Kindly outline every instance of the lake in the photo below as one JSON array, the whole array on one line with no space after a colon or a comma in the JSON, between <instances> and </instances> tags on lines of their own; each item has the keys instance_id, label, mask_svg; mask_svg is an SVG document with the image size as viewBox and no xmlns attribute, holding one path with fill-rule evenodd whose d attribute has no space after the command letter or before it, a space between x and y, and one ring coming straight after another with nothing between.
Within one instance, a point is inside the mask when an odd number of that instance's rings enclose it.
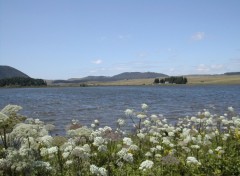
<instances>
[{"instance_id":1,"label":"lake","mask_svg":"<svg viewBox=\"0 0 240 176\"><path fill-rule=\"evenodd\" d=\"M64 134L65 126L70 123L72 119L78 119L83 125L89 125L96 119L100 120L100 125L103 126L108 125L114 128L116 127L116 120L119 118L125 118L124 112L127 108L134 109L137 111L141 111L141 104L145 103L149 105L149 114L161 114L163 115L172 122L177 119L188 115L191 116L204 109L208 109L210 112L220 114L227 112L227 107L231 106L235 108L236 112L240 112L240 85L207 85L203 86L177 85L175 86L127 86L93 87L75 87L43 88L16 88L0 89L0 107L1 109L8 104L14 104L22 106L21 114L25 115L32 118L38 118L45 122L54 124L56 128L55 134Z\"/></svg>"}]
</instances>

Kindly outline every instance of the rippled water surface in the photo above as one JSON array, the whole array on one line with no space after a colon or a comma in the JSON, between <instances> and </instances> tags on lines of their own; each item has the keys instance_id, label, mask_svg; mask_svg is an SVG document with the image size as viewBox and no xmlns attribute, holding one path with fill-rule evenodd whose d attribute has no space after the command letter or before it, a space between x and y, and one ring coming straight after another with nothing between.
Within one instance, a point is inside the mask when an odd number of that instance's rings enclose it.
<instances>
[{"instance_id":1,"label":"rippled water surface","mask_svg":"<svg viewBox=\"0 0 240 176\"><path fill-rule=\"evenodd\" d=\"M221 114L227 111L227 107L232 106L236 109L237 112L240 112L240 85L222 86L190 86L184 85L182 86L132 86L110 87L63 88L22 88L0 89L0 106L1 110L6 104L16 104L23 107L21 113L29 117L38 118L46 122L55 124L57 128L55 133L62 133L64 130L66 125L73 119L78 119L82 124L89 125L95 119L99 119L102 126L107 125L115 127L115 121L119 118L124 118L124 110L128 108L134 109L140 111L140 107L143 102L149 105L149 113L162 114L172 121L175 119L188 115L194 115L203 109L209 109L211 112Z\"/></svg>"}]
</instances>

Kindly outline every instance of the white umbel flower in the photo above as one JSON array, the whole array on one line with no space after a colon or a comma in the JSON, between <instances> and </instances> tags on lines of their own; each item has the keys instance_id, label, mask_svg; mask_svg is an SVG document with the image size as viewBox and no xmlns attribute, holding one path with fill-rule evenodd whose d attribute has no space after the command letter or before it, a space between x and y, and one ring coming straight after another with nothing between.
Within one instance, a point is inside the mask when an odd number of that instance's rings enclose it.
<instances>
[{"instance_id":1,"label":"white umbel flower","mask_svg":"<svg viewBox=\"0 0 240 176\"><path fill-rule=\"evenodd\" d=\"M144 111L148 109L148 105L144 103L141 105L141 107Z\"/></svg>"},{"instance_id":2,"label":"white umbel flower","mask_svg":"<svg viewBox=\"0 0 240 176\"><path fill-rule=\"evenodd\" d=\"M187 161L186 159L187 164L192 164L201 165L201 163L194 157L187 157Z\"/></svg>"},{"instance_id":3,"label":"white umbel flower","mask_svg":"<svg viewBox=\"0 0 240 176\"><path fill-rule=\"evenodd\" d=\"M142 162L139 168L139 169L144 171L148 169L151 169L152 168L154 164L153 161L149 160L146 160Z\"/></svg>"},{"instance_id":4,"label":"white umbel flower","mask_svg":"<svg viewBox=\"0 0 240 176\"><path fill-rule=\"evenodd\" d=\"M133 143L131 138L125 137L123 139L123 143L129 146L133 144L131 143Z\"/></svg>"}]
</instances>

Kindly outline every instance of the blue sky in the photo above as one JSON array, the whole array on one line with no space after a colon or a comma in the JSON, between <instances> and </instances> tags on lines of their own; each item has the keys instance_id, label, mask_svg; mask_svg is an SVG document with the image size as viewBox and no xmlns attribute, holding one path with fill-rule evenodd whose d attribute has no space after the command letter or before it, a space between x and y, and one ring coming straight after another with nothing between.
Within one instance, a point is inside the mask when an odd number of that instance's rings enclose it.
<instances>
[{"instance_id":1,"label":"blue sky","mask_svg":"<svg viewBox=\"0 0 240 176\"><path fill-rule=\"evenodd\" d=\"M150 71L174 75L197 74L215 74L234 71L240 71L240 0L234 0L153 0L41 0L37 1L27 0L0 0L0 65L8 65L14 67L35 78L52 79L60 79L77 78L92 75L104 75L109 76L124 72L138 71L143 72Z\"/></svg>"}]
</instances>

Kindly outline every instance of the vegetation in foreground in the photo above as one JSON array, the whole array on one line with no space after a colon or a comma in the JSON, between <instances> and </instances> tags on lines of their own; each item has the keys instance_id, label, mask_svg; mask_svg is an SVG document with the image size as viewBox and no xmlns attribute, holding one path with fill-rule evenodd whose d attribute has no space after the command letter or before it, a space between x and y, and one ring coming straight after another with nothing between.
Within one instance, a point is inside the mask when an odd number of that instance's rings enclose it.
<instances>
[{"instance_id":1,"label":"vegetation in foreground","mask_svg":"<svg viewBox=\"0 0 240 176\"><path fill-rule=\"evenodd\" d=\"M126 117L117 121L117 127L115 130L107 126L100 128L98 120L95 120L90 127L85 126L81 126L77 120L73 120L66 130L66 136L50 136L54 126L50 124L46 124L38 119L27 119L18 113L21 107L16 105L8 105L0 111L0 134L1 138L0 147L0 175L8 176L35 176L46 175L44 176L56 175L60 176L67 175L101 176L114 175L118 176L135 175L145 176L174 175L184 175L188 176L193 175L240 175L240 117L231 106L223 116L212 114L207 110L200 112L195 116L182 118L174 125L167 123L167 119L162 116L148 113L148 105L142 104L140 113L128 108L125 112ZM127 133L123 128L128 118L133 123L134 133Z\"/></svg>"}]
</instances>

